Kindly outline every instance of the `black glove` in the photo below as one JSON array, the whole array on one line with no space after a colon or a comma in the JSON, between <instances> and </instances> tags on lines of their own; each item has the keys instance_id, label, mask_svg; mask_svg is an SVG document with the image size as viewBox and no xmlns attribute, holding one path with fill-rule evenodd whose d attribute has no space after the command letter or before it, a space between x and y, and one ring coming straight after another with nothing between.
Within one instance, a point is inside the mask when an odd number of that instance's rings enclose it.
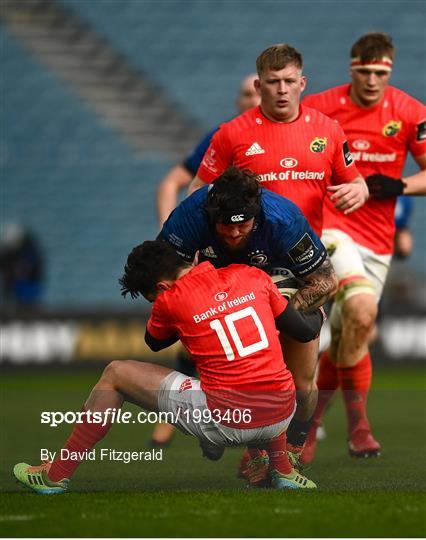
<instances>
[{"instance_id":1,"label":"black glove","mask_svg":"<svg viewBox=\"0 0 426 540\"><path fill-rule=\"evenodd\" d=\"M392 197L396 197L402 195L405 184L401 179L396 179L385 175L379 174L374 174L366 177L366 182L368 186L371 197L378 199L384 199Z\"/></svg>"}]
</instances>

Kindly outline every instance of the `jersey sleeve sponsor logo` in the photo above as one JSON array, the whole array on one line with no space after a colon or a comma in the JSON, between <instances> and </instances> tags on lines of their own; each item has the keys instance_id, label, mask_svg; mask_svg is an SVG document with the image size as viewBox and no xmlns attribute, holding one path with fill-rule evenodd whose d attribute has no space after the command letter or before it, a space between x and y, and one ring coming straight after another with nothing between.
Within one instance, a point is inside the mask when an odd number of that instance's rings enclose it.
<instances>
[{"instance_id":1,"label":"jersey sleeve sponsor logo","mask_svg":"<svg viewBox=\"0 0 426 540\"><path fill-rule=\"evenodd\" d=\"M321 253L309 266L298 271L298 276L303 276L308 274L316 270L323 262L326 257L326 252L324 249Z\"/></svg>"},{"instance_id":2,"label":"jersey sleeve sponsor logo","mask_svg":"<svg viewBox=\"0 0 426 540\"><path fill-rule=\"evenodd\" d=\"M218 302L220 302L224 300L228 297L228 294L225 292L224 291L217 293L214 297L214 299Z\"/></svg>"},{"instance_id":3,"label":"jersey sleeve sponsor logo","mask_svg":"<svg viewBox=\"0 0 426 540\"><path fill-rule=\"evenodd\" d=\"M354 162L352 154L349 149L349 146L347 141L346 140L343 144L342 149L345 165L347 167L349 166Z\"/></svg>"},{"instance_id":4,"label":"jersey sleeve sponsor logo","mask_svg":"<svg viewBox=\"0 0 426 540\"><path fill-rule=\"evenodd\" d=\"M290 157L285 157L287 158L283 158L280 162L280 165L285 168L293 168L297 166L298 164L298 163L297 159Z\"/></svg>"},{"instance_id":5,"label":"jersey sleeve sponsor logo","mask_svg":"<svg viewBox=\"0 0 426 540\"><path fill-rule=\"evenodd\" d=\"M301 264L305 263L310 260L314 256L315 252L315 246L313 241L309 234L305 233L299 241L290 249L289 254L290 257L295 264Z\"/></svg>"},{"instance_id":6,"label":"jersey sleeve sponsor logo","mask_svg":"<svg viewBox=\"0 0 426 540\"><path fill-rule=\"evenodd\" d=\"M425 120L417 124L416 133L416 140L418 141L422 141L426 140L426 120Z\"/></svg>"},{"instance_id":7,"label":"jersey sleeve sponsor logo","mask_svg":"<svg viewBox=\"0 0 426 540\"><path fill-rule=\"evenodd\" d=\"M384 126L382 131L383 135L388 136L386 137L394 136L401 130L402 126L402 121L398 121L392 120L389 122Z\"/></svg>"},{"instance_id":8,"label":"jersey sleeve sponsor logo","mask_svg":"<svg viewBox=\"0 0 426 540\"><path fill-rule=\"evenodd\" d=\"M371 146L369 141L365 140L357 139L352 142L352 146L357 150L364 151L369 149L370 147Z\"/></svg>"},{"instance_id":9,"label":"jersey sleeve sponsor logo","mask_svg":"<svg viewBox=\"0 0 426 540\"><path fill-rule=\"evenodd\" d=\"M310 148L311 152L318 153L323 153L327 145L327 138L325 137L315 137L311 143L310 144Z\"/></svg>"}]
</instances>

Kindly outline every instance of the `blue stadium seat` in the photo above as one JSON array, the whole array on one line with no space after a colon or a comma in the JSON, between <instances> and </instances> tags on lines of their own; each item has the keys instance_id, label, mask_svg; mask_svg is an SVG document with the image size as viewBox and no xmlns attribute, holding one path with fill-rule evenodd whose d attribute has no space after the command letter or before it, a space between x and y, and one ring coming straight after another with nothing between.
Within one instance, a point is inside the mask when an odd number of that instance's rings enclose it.
<instances>
[{"instance_id":1,"label":"blue stadium seat","mask_svg":"<svg viewBox=\"0 0 426 540\"><path fill-rule=\"evenodd\" d=\"M304 53L310 92L318 91L346 80L349 49L353 41L362 33L377 29L389 32L394 38L398 51L398 61L393 78L393 83L421 99L426 95L426 83L423 76L412 76L425 71L418 36L424 36L424 9L421 2L392 2L392 9L384 8L382 0L372 0L367 7L361 2L279 2L272 0L218 3L214 0L169 0L165 3L154 0L110 2L88 2L84 0L60 0L61 4L74 10L100 34L105 37L136 67L140 69L164 89L196 118L206 125L211 126L234 114L233 100L240 78L255 69L254 60L265 47L275 42L290 42Z\"/></svg>"},{"instance_id":2,"label":"blue stadium seat","mask_svg":"<svg viewBox=\"0 0 426 540\"><path fill-rule=\"evenodd\" d=\"M5 200L2 210L2 222L17 221L24 223L36 234L45 251L48 275L46 302L51 305L67 305L122 304L117 281L122 271L126 256L131 247L147 238L153 238L157 233L154 201L156 186L171 164L166 156L157 155L143 160L136 157L121 137L100 121L84 103L27 53L5 30L1 28L3 76L0 83L0 90L5 104L3 121L7 128L2 130L0 142L1 150L0 158L4 177L3 192Z\"/></svg>"},{"instance_id":3,"label":"blue stadium seat","mask_svg":"<svg viewBox=\"0 0 426 540\"><path fill-rule=\"evenodd\" d=\"M4 29L0 28L3 76L0 80L0 90L5 104L3 121L8 128L1 133L0 158L5 178L6 202L1 220L22 220L36 232L45 248L49 273L47 300L50 304L121 303L116 282L129 248L144 239L154 237L157 231L154 203L156 185L172 163L166 155L154 155L149 159L138 159L119 136L99 120L77 96L28 54ZM392 83L424 101L426 93L426 82L423 76L424 64L419 37L424 35L422 2L394 2L391 10L384 10L382 0L371 0L366 11L362 2L322 2L318 4L264 0L257 2L230 1L223 4L210 0L168 0L166 4L155 0L98 2L82 0L60 0L61 5L72 9L129 60L193 117L208 128L234 115L234 96L241 77L253 70L256 55L270 43L288 41L304 52L308 91L314 92L347 80L348 53L351 43L363 32L379 28L392 34L397 48L397 59ZM423 233L426 202L424 198L416 201L413 225L417 244L410 263L420 271L426 272L423 255L426 250L426 239Z\"/></svg>"}]
</instances>

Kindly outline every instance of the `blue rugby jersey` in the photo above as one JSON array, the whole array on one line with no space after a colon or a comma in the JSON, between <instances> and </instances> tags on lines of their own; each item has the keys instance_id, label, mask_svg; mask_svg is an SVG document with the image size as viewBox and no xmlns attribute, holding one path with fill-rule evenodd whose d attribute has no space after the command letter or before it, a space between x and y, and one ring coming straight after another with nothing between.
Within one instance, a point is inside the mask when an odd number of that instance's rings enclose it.
<instances>
[{"instance_id":1,"label":"blue rugby jersey","mask_svg":"<svg viewBox=\"0 0 426 540\"><path fill-rule=\"evenodd\" d=\"M409 223L412 215L413 209L413 200L411 196L399 196L396 203L395 210L395 223L396 229L409 228Z\"/></svg>"},{"instance_id":2,"label":"blue rugby jersey","mask_svg":"<svg viewBox=\"0 0 426 540\"><path fill-rule=\"evenodd\" d=\"M268 190L261 189L261 211L256 220L254 228L244 249L240 251L228 251L217 236L214 226L210 224L205 208L209 186L205 186L195 192L181 203L171 214L161 230L159 238L168 241L185 260L192 261L197 251L200 251L200 262L207 260L217 268L223 267L234 263L245 264L258 267L268 272L277 267L289 269L295 276L302 277L316 270L323 262L327 256L326 249L297 206L289 200Z\"/></svg>"}]
</instances>

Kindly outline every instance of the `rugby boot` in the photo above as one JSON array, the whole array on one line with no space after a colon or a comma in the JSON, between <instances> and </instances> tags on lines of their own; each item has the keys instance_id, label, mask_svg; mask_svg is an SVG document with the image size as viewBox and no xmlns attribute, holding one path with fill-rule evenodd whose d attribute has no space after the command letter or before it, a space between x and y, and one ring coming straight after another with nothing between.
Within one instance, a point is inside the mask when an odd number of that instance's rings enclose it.
<instances>
[{"instance_id":1,"label":"rugby boot","mask_svg":"<svg viewBox=\"0 0 426 540\"><path fill-rule=\"evenodd\" d=\"M241 458L237 471L237 478L245 479L247 478L246 474L247 464L250 459L250 454L247 448L246 448Z\"/></svg>"},{"instance_id":2,"label":"rugby boot","mask_svg":"<svg viewBox=\"0 0 426 540\"><path fill-rule=\"evenodd\" d=\"M299 471L303 469L303 465L301 462L300 458L304 448L304 444L303 446L296 446L292 445L287 442L286 448L288 456L288 458L293 468Z\"/></svg>"},{"instance_id":3,"label":"rugby boot","mask_svg":"<svg viewBox=\"0 0 426 540\"><path fill-rule=\"evenodd\" d=\"M317 487L315 483L299 473L298 471L294 469L287 475L280 472L274 469L270 471L271 487L277 489L316 489Z\"/></svg>"},{"instance_id":4,"label":"rugby boot","mask_svg":"<svg viewBox=\"0 0 426 540\"><path fill-rule=\"evenodd\" d=\"M263 449L258 456L248 460L245 472L245 476L248 481L247 487L252 488L258 488L269 487L270 483L269 474L268 476L269 468L269 458L267 452Z\"/></svg>"},{"instance_id":5,"label":"rugby boot","mask_svg":"<svg viewBox=\"0 0 426 540\"><path fill-rule=\"evenodd\" d=\"M349 436L348 445L349 454L353 457L360 458L365 458L377 456L380 456L381 446L378 441L375 440L370 430L368 429L359 429L351 432Z\"/></svg>"},{"instance_id":6,"label":"rugby boot","mask_svg":"<svg viewBox=\"0 0 426 540\"><path fill-rule=\"evenodd\" d=\"M316 450L317 442L317 435L318 425L315 423L313 423L308 433L304 448L299 458L300 463L303 468L306 468L314 459Z\"/></svg>"},{"instance_id":7,"label":"rugby boot","mask_svg":"<svg viewBox=\"0 0 426 540\"><path fill-rule=\"evenodd\" d=\"M216 461L220 460L224 453L225 448L221 446L216 445L206 440L200 440L199 445L202 451L202 456L212 461Z\"/></svg>"},{"instance_id":8,"label":"rugby boot","mask_svg":"<svg viewBox=\"0 0 426 540\"><path fill-rule=\"evenodd\" d=\"M45 463L38 466L32 466L26 463L17 463L13 469L13 473L16 479L23 485L40 494L44 494L48 495L53 494L61 494L66 492L68 488L69 479L64 478L58 482L51 481L48 477L48 473L52 463Z\"/></svg>"}]
</instances>

